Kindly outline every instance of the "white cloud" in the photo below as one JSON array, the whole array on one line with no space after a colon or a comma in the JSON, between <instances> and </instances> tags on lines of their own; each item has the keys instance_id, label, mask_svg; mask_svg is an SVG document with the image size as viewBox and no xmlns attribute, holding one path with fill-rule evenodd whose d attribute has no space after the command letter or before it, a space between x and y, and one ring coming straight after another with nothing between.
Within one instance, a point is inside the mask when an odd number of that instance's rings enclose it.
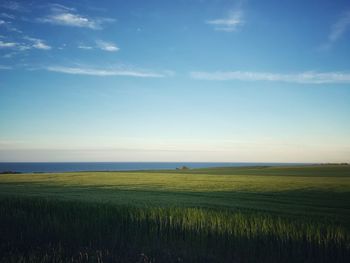
<instances>
[{"instance_id":1,"label":"white cloud","mask_svg":"<svg viewBox=\"0 0 350 263\"><path fill-rule=\"evenodd\" d=\"M343 35L350 25L350 11L347 11L332 27L332 28L331 32L329 36L329 40L333 42L336 41Z\"/></svg>"},{"instance_id":2,"label":"white cloud","mask_svg":"<svg viewBox=\"0 0 350 263\"><path fill-rule=\"evenodd\" d=\"M15 16L10 14L5 13L1 13L0 16L4 18L11 19L15 19Z\"/></svg>"},{"instance_id":3,"label":"white cloud","mask_svg":"<svg viewBox=\"0 0 350 263\"><path fill-rule=\"evenodd\" d=\"M328 36L328 38L327 42L322 45L321 44L320 50L325 50L331 48L333 44L339 40L345 33L349 28L350 26L350 11L346 11L331 27L331 30Z\"/></svg>"},{"instance_id":4,"label":"white cloud","mask_svg":"<svg viewBox=\"0 0 350 263\"><path fill-rule=\"evenodd\" d=\"M0 40L0 49L13 49L21 51L24 51L30 49L30 47L24 44L15 42L5 42Z\"/></svg>"},{"instance_id":5,"label":"white cloud","mask_svg":"<svg viewBox=\"0 0 350 263\"><path fill-rule=\"evenodd\" d=\"M41 21L59 25L63 25L77 27L84 27L94 29L100 29L100 27L96 22L89 19L76 14L66 13L62 13L60 14L52 15L47 17L47 18L42 19Z\"/></svg>"},{"instance_id":6,"label":"white cloud","mask_svg":"<svg viewBox=\"0 0 350 263\"><path fill-rule=\"evenodd\" d=\"M46 70L54 72L76 75L81 75L102 76L100 77L107 76L127 76L131 77L152 78L159 78L164 77L168 75L167 72L159 73L141 70L118 69L104 68L99 68L79 67L75 67L55 66L50 66L46 68Z\"/></svg>"},{"instance_id":7,"label":"white cloud","mask_svg":"<svg viewBox=\"0 0 350 263\"><path fill-rule=\"evenodd\" d=\"M5 54L1 57L6 58L11 58L18 54L17 52L12 52L10 53Z\"/></svg>"},{"instance_id":8,"label":"white cloud","mask_svg":"<svg viewBox=\"0 0 350 263\"><path fill-rule=\"evenodd\" d=\"M47 45L43 40L35 38L27 37L23 37L23 39L32 42L29 44L30 43L11 42L5 42L0 40L0 49L9 49L21 51L25 51L33 48L37 49L46 50L50 50L51 48L51 46Z\"/></svg>"},{"instance_id":9,"label":"white cloud","mask_svg":"<svg viewBox=\"0 0 350 263\"><path fill-rule=\"evenodd\" d=\"M46 44L45 41L37 38L28 37L24 37L24 39L28 40L34 43L31 46L32 48L44 50L48 50L52 49L52 47Z\"/></svg>"},{"instance_id":10,"label":"white cloud","mask_svg":"<svg viewBox=\"0 0 350 263\"><path fill-rule=\"evenodd\" d=\"M34 44L33 47L37 49L50 50L51 48L51 46L49 46L46 44L42 42L38 42Z\"/></svg>"},{"instance_id":11,"label":"white cloud","mask_svg":"<svg viewBox=\"0 0 350 263\"><path fill-rule=\"evenodd\" d=\"M312 72L314 71L291 74L285 74L277 73L259 72L237 71L231 71L225 72L221 71L211 72L203 72L198 71L190 73L191 77L195 79L210 80L217 80L222 81L229 80L252 81L270 81L279 82L302 83L316 84L333 83L350 83L350 73L336 72Z\"/></svg>"},{"instance_id":12,"label":"white cloud","mask_svg":"<svg viewBox=\"0 0 350 263\"><path fill-rule=\"evenodd\" d=\"M0 41L0 48L14 48L18 46L18 44L14 42L6 42Z\"/></svg>"},{"instance_id":13,"label":"white cloud","mask_svg":"<svg viewBox=\"0 0 350 263\"><path fill-rule=\"evenodd\" d=\"M22 33L22 31L13 26L11 22L8 22L4 20L0 19L0 26L5 28L9 31L17 32L18 33Z\"/></svg>"},{"instance_id":14,"label":"white cloud","mask_svg":"<svg viewBox=\"0 0 350 263\"><path fill-rule=\"evenodd\" d=\"M96 46L87 45L83 44L78 45L78 47L79 49L90 50L97 48L103 50L103 51L114 52L119 51L120 49L115 43L99 40L96 41Z\"/></svg>"},{"instance_id":15,"label":"white cloud","mask_svg":"<svg viewBox=\"0 0 350 263\"><path fill-rule=\"evenodd\" d=\"M100 48L102 50L111 52L115 52L119 50L119 49L115 44L111 42L101 41L96 41L98 48Z\"/></svg>"},{"instance_id":16,"label":"white cloud","mask_svg":"<svg viewBox=\"0 0 350 263\"><path fill-rule=\"evenodd\" d=\"M93 49L93 47L84 45L79 45L78 48L81 49L89 50Z\"/></svg>"},{"instance_id":17,"label":"white cloud","mask_svg":"<svg viewBox=\"0 0 350 263\"><path fill-rule=\"evenodd\" d=\"M214 26L214 29L218 31L222 31L231 32L236 30L241 26L244 24L243 16L243 12L240 10L235 10L237 11L233 11L226 17L213 20L209 20L205 22L208 24Z\"/></svg>"},{"instance_id":18,"label":"white cloud","mask_svg":"<svg viewBox=\"0 0 350 263\"><path fill-rule=\"evenodd\" d=\"M55 3L51 3L50 5L49 3L49 6L52 11L59 12L63 10L64 11L76 11L76 9L74 8L68 7L64 5Z\"/></svg>"},{"instance_id":19,"label":"white cloud","mask_svg":"<svg viewBox=\"0 0 350 263\"><path fill-rule=\"evenodd\" d=\"M102 29L102 24L110 22L114 22L116 20L109 18L92 18L77 13L75 9L66 7L62 5L57 4L53 4L51 7L51 14L43 18L38 19L39 22L48 23L58 25L76 27L93 29L95 30Z\"/></svg>"},{"instance_id":20,"label":"white cloud","mask_svg":"<svg viewBox=\"0 0 350 263\"><path fill-rule=\"evenodd\" d=\"M8 70L12 69L12 67L3 65L0 65L0 70Z\"/></svg>"},{"instance_id":21,"label":"white cloud","mask_svg":"<svg viewBox=\"0 0 350 263\"><path fill-rule=\"evenodd\" d=\"M23 11L25 10L23 6L19 3L15 1L3 1L0 5L0 7L10 10L15 11Z\"/></svg>"}]
</instances>

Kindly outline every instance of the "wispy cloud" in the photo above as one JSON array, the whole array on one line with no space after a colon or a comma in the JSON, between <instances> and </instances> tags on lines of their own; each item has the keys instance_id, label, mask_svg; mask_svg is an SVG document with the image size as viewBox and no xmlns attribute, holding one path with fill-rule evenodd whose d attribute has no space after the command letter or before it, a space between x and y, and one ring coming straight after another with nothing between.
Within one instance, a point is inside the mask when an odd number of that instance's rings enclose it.
<instances>
[{"instance_id":1,"label":"wispy cloud","mask_svg":"<svg viewBox=\"0 0 350 263\"><path fill-rule=\"evenodd\" d=\"M78 48L81 49L87 50L91 50L94 48L91 46L83 45L79 45Z\"/></svg>"},{"instance_id":2,"label":"wispy cloud","mask_svg":"<svg viewBox=\"0 0 350 263\"><path fill-rule=\"evenodd\" d=\"M5 54L1 57L8 59L13 57L19 53L17 52L11 52L6 54Z\"/></svg>"},{"instance_id":3,"label":"wispy cloud","mask_svg":"<svg viewBox=\"0 0 350 263\"><path fill-rule=\"evenodd\" d=\"M8 21L7 21L0 19L0 27L3 27L9 31L17 32L18 33L22 33L22 31L13 26L12 22Z\"/></svg>"},{"instance_id":4,"label":"wispy cloud","mask_svg":"<svg viewBox=\"0 0 350 263\"><path fill-rule=\"evenodd\" d=\"M0 48L15 48L18 44L14 42L5 42L0 40Z\"/></svg>"},{"instance_id":5,"label":"wispy cloud","mask_svg":"<svg viewBox=\"0 0 350 263\"><path fill-rule=\"evenodd\" d=\"M223 31L230 32L235 31L241 26L244 24L243 15L243 11L239 9L240 10L235 10L230 12L230 13L227 17L211 20L206 21L206 23L213 26L215 30L219 31Z\"/></svg>"},{"instance_id":6,"label":"wispy cloud","mask_svg":"<svg viewBox=\"0 0 350 263\"><path fill-rule=\"evenodd\" d=\"M30 47L24 44L15 42L7 42L0 40L0 49L8 49L22 51L30 49Z\"/></svg>"},{"instance_id":7,"label":"wispy cloud","mask_svg":"<svg viewBox=\"0 0 350 263\"><path fill-rule=\"evenodd\" d=\"M331 27L330 33L329 33L327 42L322 45L321 44L320 50L326 50L331 48L333 44L339 40L350 27L350 11L346 11L348 12L343 13L339 18Z\"/></svg>"},{"instance_id":8,"label":"wispy cloud","mask_svg":"<svg viewBox=\"0 0 350 263\"><path fill-rule=\"evenodd\" d=\"M90 50L96 49L100 49L104 51L113 52L119 51L120 49L115 43L101 40L96 40L95 43L95 45L83 44L79 44L78 47L79 49Z\"/></svg>"},{"instance_id":9,"label":"wispy cloud","mask_svg":"<svg viewBox=\"0 0 350 263\"><path fill-rule=\"evenodd\" d=\"M76 12L75 8L71 8L61 5L55 4L51 6L51 14L43 18L38 19L39 22L48 23L58 25L76 27L93 29L95 30L102 29L102 25L109 22L113 22L116 20L109 18L92 18L85 15L82 15Z\"/></svg>"},{"instance_id":10,"label":"wispy cloud","mask_svg":"<svg viewBox=\"0 0 350 263\"><path fill-rule=\"evenodd\" d=\"M1 65L0 66L0 70L9 70L13 68L11 66Z\"/></svg>"},{"instance_id":11,"label":"wispy cloud","mask_svg":"<svg viewBox=\"0 0 350 263\"><path fill-rule=\"evenodd\" d=\"M68 7L64 5L56 3L52 3L48 5L50 6L48 7L52 10L51 11L55 12L68 11L74 11L75 13L76 9L72 7Z\"/></svg>"},{"instance_id":12,"label":"wispy cloud","mask_svg":"<svg viewBox=\"0 0 350 263\"><path fill-rule=\"evenodd\" d=\"M32 46L37 49L50 50L51 48L51 46L49 46L43 42L37 41L39 42L37 42Z\"/></svg>"},{"instance_id":13,"label":"wispy cloud","mask_svg":"<svg viewBox=\"0 0 350 263\"><path fill-rule=\"evenodd\" d=\"M158 78L165 77L169 75L167 71L165 71L161 73L153 72L145 70L133 70L125 69L101 68L79 67L52 66L50 66L46 68L46 70L54 72L76 75L83 75L98 76L102 77L107 76L127 76L131 77L150 78Z\"/></svg>"},{"instance_id":14,"label":"wispy cloud","mask_svg":"<svg viewBox=\"0 0 350 263\"><path fill-rule=\"evenodd\" d=\"M79 27L84 27L94 29L100 29L100 26L94 21L89 19L89 18L81 16L76 14L68 13L60 13L62 14L57 14L49 16L40 20L43 22L51 23L53 24L70 26Z\"/></svg>"},{"instance_id":15,"label":"wispy cloud","mask_svg":"<svg viewBox=\"0 0 350 263\"><path fill-rule=\"evenodd\" d=\"M98 40L100 41L96 41L97 46L102 50L111 52L115 52L119 50L120 49L116 46L117 45L111 42L109 42Z\"/></svg>"},{"instance_id":16,"label":"wispy cloud","mask_svg":"<svg viewBox=\"0 0 350 263\"><path fill-rule=\"evenodd\" d=\"M52 46L47 45L44 40L38 39L37 38L25 37L27 36L23 37L23 40L27 40L27 42L26 43L18 42L7 42L0 40L0 49L10 49L20 51L25 51L31 49L32 49L50 50Z\"/></svg>"},{"instance_id":17,"label":"wispy cloud","mask_svg":"<svg viewBox=\"0 0 350 263\"><path fill-rule=\"evenodd\" d=\"M19 2L13 1L4 1L0 4L0 8L1 6L2 8L14 11L24 11L25 9Z\"/></svg>"},{"instance_id":18,"label":"wispy cloud","mask_svg":"<svg viewBox=\"0 0 350 263\"><path fill-rule=\"evenodd\" d=\"M29 37L25 37L23 38L32 42L32 43L31 47L37 49L48 50L52 49L52 47L46 44L44 40L36 38Z\"/></svg>"},{"instance_id":19,"label":"wispy cloud","mask_svg":"<svg viewBox=\"0 0 350 263\"><path fill-rule=\"evenodd\" d=\"M0 16L1 17L8 19L15 19L15 16L10 14L5 13L1 13Z\"/></svg>"},{"instance_id":20,"label":"wispy cloud","mask_svg":"<svg viewBox=\"0 0 350 263\"><path fill-rule=\"evenodd\" d=\"M191 72L190 76L195 79L208 80L212 80L225 81L229 80L252 81L265 81L282 82L299 83L314 84L337 83L350 83L350 73L336 72L316 72L312 71L293 74L270 73L266 72L259 72L237 71L231 71L225 72L221 71L211 72L205 72L197 71L195 72Z\"/></svg>"}]
</instances>

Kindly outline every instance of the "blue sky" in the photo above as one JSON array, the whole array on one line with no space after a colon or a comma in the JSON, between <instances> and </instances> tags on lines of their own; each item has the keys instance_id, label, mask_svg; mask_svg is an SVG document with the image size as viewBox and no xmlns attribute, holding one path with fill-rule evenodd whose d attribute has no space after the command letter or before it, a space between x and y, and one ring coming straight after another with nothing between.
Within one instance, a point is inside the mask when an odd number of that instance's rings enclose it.
<instances>
[{"instance_id":1,"label":"blue sky","mask_svg":"<svg viewBox=\"0 0 350 263\"><path fill-rule=\"evenodd\" d=\"M0 2L0 161L201 161L258 162L350 162L350 3L346 1L229 1L219 0L135 1L5 1Z\"/></svg>"}]
</instances>

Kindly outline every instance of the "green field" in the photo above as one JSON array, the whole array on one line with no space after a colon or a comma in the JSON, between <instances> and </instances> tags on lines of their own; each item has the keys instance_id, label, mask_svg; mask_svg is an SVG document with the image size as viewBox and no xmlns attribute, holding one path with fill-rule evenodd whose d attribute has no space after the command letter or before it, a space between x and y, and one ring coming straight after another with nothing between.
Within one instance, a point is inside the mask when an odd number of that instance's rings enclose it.
<instances>
[{"instance_id":1,"label":"green field","mask_svg":"<svg viewBox=\"0 0 350 263\"><path fill-rule=\"evenodd\" d=\"M0 174L0 220L1 261L6 262L191 262L348 262L350 254L350 165L321 165L315 166L218 168L162 171L90 172L35 174Z\"/></svg>"}]
</instances>

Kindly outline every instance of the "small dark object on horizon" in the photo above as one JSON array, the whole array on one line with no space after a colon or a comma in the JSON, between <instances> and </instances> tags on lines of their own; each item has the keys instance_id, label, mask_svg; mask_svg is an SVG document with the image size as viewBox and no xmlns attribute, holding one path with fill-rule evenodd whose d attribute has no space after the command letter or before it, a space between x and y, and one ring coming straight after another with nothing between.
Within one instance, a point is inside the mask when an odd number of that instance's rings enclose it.
<instances>
[{"instance_id":1,"label":"small dark object on horizon","mask_svg":"<svg viewBox=\"0 0 350 263\"><path fill-rule=\"evenodd\" d=\"M176 168L176 170L186 170L190 169L190 168L186 166L182 166L181 168Z\"/></svg>"}]
</instances>

